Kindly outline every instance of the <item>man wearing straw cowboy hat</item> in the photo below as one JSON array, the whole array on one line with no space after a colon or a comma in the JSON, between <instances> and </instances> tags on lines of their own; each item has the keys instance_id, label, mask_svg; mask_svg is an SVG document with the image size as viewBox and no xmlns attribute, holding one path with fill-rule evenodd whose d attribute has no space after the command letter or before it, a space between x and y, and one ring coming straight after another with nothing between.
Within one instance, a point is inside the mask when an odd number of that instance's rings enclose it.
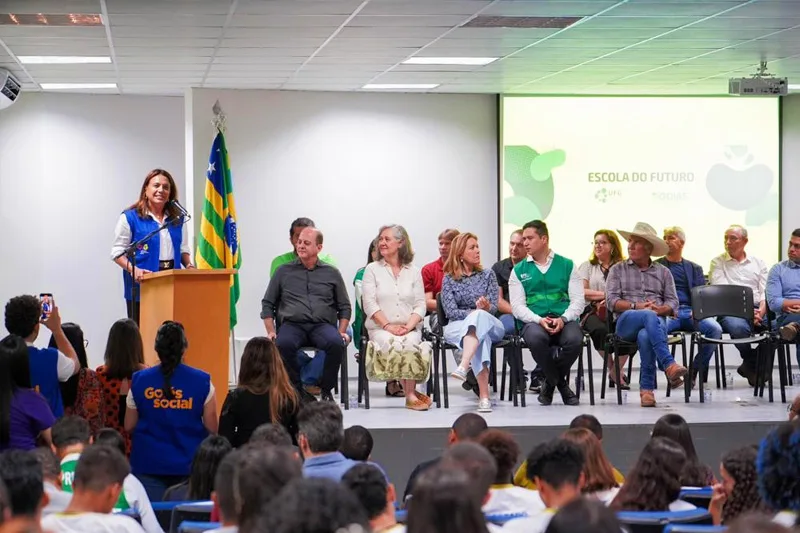
<instances>
[{"instance_id":1,"label":"man wearing straw cowboy hat","mask_svg":"<svg viewBox=\"0 0 800 533\"><path fill-rule=\"evenodd\" d=\"M616 230L628 243L628 260L615 264L609 271L606 287L606 300L608 308L614 311L616 319L616 334L626 341L636 342L641 355L640 374L640 398L642 407L654 407L656 403L654 393L656 367L663 368L672 388L680 387L687 372L685 367L675 362L668 348L666 318L675 314L680 306L673 277L668 268L651 260L651 256L665 256L669 249L666 243L649 224L638 222L632 231Z\"/></svg>"}]
</instances>

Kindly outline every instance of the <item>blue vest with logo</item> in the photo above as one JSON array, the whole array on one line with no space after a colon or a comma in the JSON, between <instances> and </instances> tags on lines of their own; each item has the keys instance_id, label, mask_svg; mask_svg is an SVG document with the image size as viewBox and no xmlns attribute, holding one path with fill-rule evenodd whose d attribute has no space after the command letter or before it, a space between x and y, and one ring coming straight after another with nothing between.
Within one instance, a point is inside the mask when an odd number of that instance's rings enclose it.
<instances>
[{"instance_id":1,"label":"blue vest with logo","mask_svg":"<svg viewBox=\"0 0 800 533\"><path fill-rule=\"evenodd\" d=\"M53 348L45 348L41 349L34 346L28 346L31 385L36 391L46 398L53 414L57 418L63 417L64 409L63 404L58 376L58 360L59 354L57 349Z\"/></svg>"},{"instance_id":2,"label":"blue vest with logo","mask_svg":"<svg viewBox=\"0 0 800 533\"><path fill-rule=\"evenodd\" d=\"M131 469L134 474L187 476L190 472L193 457L200 444L208 435L202 419L205 401L210 390L210 374L180 363L171 377L173 399L167 399L163 394L164 381L160 365L134 373L130 388L138 413L138 421L132 435Z\"/></svg>"},{"instance_id":3,"label":"blue vest with logo","mask_svg":"<svg viewBox=\"0 0 800 533\"><path fill-rule=\"evenodd\" d=\"M159 271L160 231L152 237L149 241L135 251L136 267L154 272ZM141 218L137 213L135 209L131 208L123 212L131 230L131 242L135 242L159 227L159 223L151 217ZM185 222L181 216L180 223L168 226L168 231L173 244L174 260L175 268L182 268L181 263L182 226ZM132 300L133 278L127 271L123 269L124 291L125 300Z\"/></svg>"}]
</instances>

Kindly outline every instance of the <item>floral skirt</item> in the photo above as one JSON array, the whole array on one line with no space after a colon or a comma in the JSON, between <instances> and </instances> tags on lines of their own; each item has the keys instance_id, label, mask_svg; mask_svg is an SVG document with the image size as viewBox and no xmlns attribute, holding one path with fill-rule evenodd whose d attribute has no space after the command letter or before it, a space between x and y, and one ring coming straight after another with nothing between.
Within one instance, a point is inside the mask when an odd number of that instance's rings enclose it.
<instances>
[{"instance_id":1,"label":"floral skirt","mask_svg":"<svg viewBox=\"0 0 800 533\"><path fill-rule=\"evenodd\" d=\"M371 381L412 380L419 382L427 381L430 372L432 349L430 342L422 342L420 331L413 331L404 336L395 336L383 330L370 330L365 357L365 366L367 378Z\"/></svg>"}]
</instances>

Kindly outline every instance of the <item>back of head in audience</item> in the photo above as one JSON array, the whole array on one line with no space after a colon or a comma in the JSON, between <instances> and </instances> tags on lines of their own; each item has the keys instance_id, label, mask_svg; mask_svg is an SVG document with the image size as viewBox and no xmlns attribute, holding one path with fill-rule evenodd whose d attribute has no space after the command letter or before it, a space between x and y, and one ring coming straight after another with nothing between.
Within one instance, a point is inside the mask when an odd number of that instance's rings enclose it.
<instances>
[{"instance_id":1,"label":"back of head in audience","mask_svg":"<svg viewBox=\"0 0 800 533\"><path fill-rule=\"evenodd\" d=\"M347 458L358 461L369 461L373 446L373 438L369 430L360 425L356 425L345 429L343 441L339 451Z\"/></svg>"},{"instance_id":2,"label":"back of head in audience","mask_svg":"<svg viewBox=\"0 0 800 533\"><path fill-rule=\"evenodd\" d=\"M363 507L375 531L381 530L396 523L394 519L394 504L396 497L393 485L388 483L383 472L375 466L367 463L356 465L349 469L342 478L342 484L353 492ZM391 522L378 527L376 523L381 517Z\"/></svg>"},{"instance_id":3,"label":"back of head in audience","mask_svg":"<svg viewBox=\"0 0 800 533\"><path fill-rule=\"evenodd\" d=\"M8 497L12 517L22 517L38 519L42 508L48 503L44 494L43 475L42 467L36 457L29 452L17 450L10 450L0 453L0 478L3 482L8 492Z\"/></svg>"},{"instance_id":4,"label":"back of head in audience","mask_svg":"<svg viewBox=\"0 0 800 533\"><path fill-rule=\"evenodd\" d=\"M466 441L475 441L481 433L485 431L488 427L486 420L478 414L472 413L465 413L458 417L453 424L450 432L448 438L450 444Z\"/></svg>"},{"instance_id":5,"label":"back of head in audience","mask_svg":"<svg viewBox=\"0 0 800 533\"><path fill-rule=\"evenodd\" d=\"M555 508L560 507L580 496L581 491L585 480L583 471L585 462L585 458L582 449L576 444L560 437L539 445L531 451L527 459L527 476L537 485L542 500L548 508Z\"/></svg>"},{"instance_id":6,"label":"back of head in audience","mask_svg":"<svg viewBox=\"0 0 800 533\"><path fill-rule=\"evenodd\" d=\"M484 447L494 458L496 465L496 474L493 484L504 484L511 483L513 477L513 473L520 454L520 449L518 444L512 435L508 432L496 429L489 429L481 434L477 439L477 443Z\"/></svg>"},{"instance_id":7,"label":"back of head in audience","mask_svg":"<svg viewBox=\"0 0 800 533\"><path fill-rule=\"evenodd\" d=\"M234 526L239 524L240 504L237 497L239 493L237 488L233 486L238 480L238 468L243 450L234 450L225 457L221 462L218 468L214 482L214 490L212 493L212 500L215 502L219 509L221 520L223 526Z\"/></svg>"},{"instance_id":8,"label":"back of head in audience","mask_svg":"<svg viewBox=\"0 0 800 533\"><path fill-rule=\"evenodd\" d=\"M88 447L81 455L75 470L73 502L80 501L84 509L90 509L94 512L103 513L110 513L114 507L123 488L124 479L130 474L130 467L126 458L119 450L107 446L98 445Z\"/></svg>"},{"instance_id":9,"label":"back of head in audience","mask_svg":"<svg viewBox=\"0 0 800 533\"><path fill-rule=\"evenodd\" d=\"M210 498L218 466L225 456L233 449L227 438L216 435L210 435L202 441L193 458L189 480L188 499L195 501L204 501Z\"/></svg>"},{"instance_id":10,"label":"back of head in audience","mask_svg":"<svg viewBox=\"0 0 800 533\"><path fill-rule=\"evenodd\" d=\"M365 531L369 531L369 521L365 511L354 494L342 485L331 480L322 478L298 478L288 484L258 515L252 522L244 523L239 528L240 533L260 533L266 531L273 533L337 533L340 529L358 525Z\"/></svg>"},{"instance_id":11,"label":"back of head in audience","mask_svg":"<svg viewBox=\"0 0 800 533\"><path fill-rule=\"evenodd\" d=\"M623 531L615 513L604 504L596 499L586 498L579 498L562 507L551 519L544 533L619 533Z\"/></svg>"},{"instance_id":12,"label":"back of head in audience","mask_svg":"<svg viewBox=\"0 0 800 533\"><path fill-rule=\"evenodd\" d=\"M741 516L733 521L728 528L728 533L790 533L792 530L774 521L768 516L758 513L749 513Z\"/></svg>"},{"instance_id":13,"label":"back of head in audience","mask_svg":"<svg viewBox=\"0 0 800 533\"><path fill-rule=\"evenodd\" d=\"M474 496L475 487L472 476L462 469L442 464L425 470L416 481L414 495L408 505L407 533L488 533L487 527L480 503Z\"/></svg>"},{"instance_id":14,"label":"back of head in audience","mask_svg":"<svg viewBox=\"0 0 800 533\"><path fill-rule=\"evenodd\" d=\"M446 468L456 468L465 471L472 481L478 503L482 505L489 496L489 491L497 475L497 467L494 457L482 446L474 442L460 442L447 449L443 456L440 464ZM413 496L416 497L416 488Z\"/></svg>"},{"instance_id":15,"label":"back of head in audience","mask_svg":"<svg viewBox=\"0 0 800 533\"><path fill-rule=\"evenodd\" d=\"M655 437L648 441L618 494L610 505L612 509L626 511L667 511L671 503L677 499L680 493L681 485L680 477L687 460L686 454L681 446L673 440L662 437Z\"/></svg>"},{"instance_id":16,"label":"back of head in audience","mask_svg":"<svg viewBox=\"0 0 800 533\"><path fill-rule=\"evenodd\" d=\"M126 447L124 437L116 429L110 428L100 429L94 439L94 444L109 446L117 449L124 455L126 452Z\"/></svg>"},{"instance_id":17,"label":"back of head in audience","mask_svg":"<svg viewBox=\"0 0 800 533\"><path fill-rule=\"evenodd\" d=\"M298 418L298 443L305 457L309 457L312 454L320 454L337 452L342 444L344 431L342 413L338 406L332 402L316 402L305 405L300 411Z\"/></svg>"},{"instance_id":18,"label":"back of head in audience","mask_svg":"<svg viewBox=\"0 0 800 533\"><path fill-rule=\"evenodd\" d=\"M73 415L66 416L56 421L52 428L52 442L54 450L62 460L64 455L70 451L80 453L82 449L90 444L91 440L91 430L87 420L78 416Z\"/></svg>"},{"instance_id":19,"label":"back of head in audience","mask_svg":"<svg viewBox=\"0 0 800 533\"><path fill-rule=\"evenodd\" d=\"M584 428L568 429L564 434L563 438L578 445L582 449L585 460L583 473L585 477L583 488L583 493L594 493L608 490L619 486L614 477L613 467L606 456L600 442L591 430Z\"/></svg>"},{"instance_id":20,"label":"back of head in audience","mask_svg":"<svg viewBox=\"0 0 800 533\"><path fill-rule=\"evenodd\" d=\"M293 446L292 438L288 431L283 425L279 424L266 423L257 427L253 432L248 440L248 444L253 443L260 443L278 446L284 446L289 447Z\"/></svg>"},{"instance_id":21,"label":"back of head in audience","mask_svg":"<svg viewBox=\"0 0 800 533\"><path fill-rule=\"evenodd\" d=\"M46 447L38 447L30 452L37 460L42 467L43 480L51 483L61 489L61 470L60 463L50 448Z\"/></svg>"},{"instance_id":22,"label":"back of head in audience","mask_svg":"<svg viewBox=\"0 0 800 533\"><path fill-rule=\"evenodd\" d=\"M259 514L265 509L270 508L269 504L281 491L288 483L302 476L302 466L291 448L273 446L267 447L257 444L247 444L237 452L237 458L233 486L233 493L239 495L238 514L240 526L246 526L251 527ZM307 511L301 509L300 514Z\"/></svg>"},{"instance_id":23,"label":"back of head in audience","mask_svg":"<svg viewBox=\"0 0 800 533\"><path fill-rule=\"evenodd\" d=\"M569 429L575 429L584 428L590 430L600 442L603 438L603 428L600 422L595 416L588 414L581 414L574 418L569 425Z\"/></svg>"},{"instance_id":24,"label":"back of head in audience","mask_svg":"<svg viewBox=\"0 0 800 533\"><path fill-rule=\"evenodd\" d=\"M27 345L22 337L13 334L7 336L0 341L0 443L7 444L11 436L10 417L12 400L17 388L31 388L30 367Z\"/></svg>"},{"instance_id":25,"label":"back of head in audience","mask_svg":"<svg viewBox=\"0 0 800 533\"><path fill-rule=\"evenodd\" d=\"M770 432L762 441L760 445L757 460L758 481L760 493L765 503L775 511L782 511L787 510L800 511L800 426L790 422L785 422Z\"/></svg>"},{"instance_id":26,"label":"back of head in audience","mask_svg":"<svg viewBox=\"0 0 800 533\"><path fill-rule=\"evenodd\" d=\"M133 373L138 370L144 365L143 344L138 326L133 319L119 319L110 328L104 355L105 372L109 379L130 379Z\"/></svg>"},{"instance_id":27,"label":"back of head in audience","mask_svg":"<svg viewBox=\"0 0 800 533\"><path fill-rule=\"evenodd\" d=\"M720 468L723 487L728 495L722 510L722 523L727 524L740 515L752 511L766 511L766 507L763 502L759 493L758 488L756 469L757 450L756 446L744 446L725 453L722 458Z\"/></svg>"},{"instance_id":28,"label":"back of head in audience","mask_svg":"<svg viewBox=\"0 0 800 533\"><path fill-rule=\"evenodd\" d=\"M5 306L5 328L10 334L19 336L26 340L35 338L38 333L42 308L40 299L32 295L22 295L10 299Z\"/></svg>"},{"instance_id":29,"label":"back of head in audience","mask_svg":"<svg viewBox=\"0 0 800 533\"><path fill-rule=\"evenodd\" d=\"M672 413L662 416L655 424L651 435L653 438L660 437L666 437L679 444L686 454L687 459L681 477L682 486L706 486L713 481L713 472L706 466L701 463L696 452L689 425L683 417L677 414Z\"/></svg>"}]
</instances>

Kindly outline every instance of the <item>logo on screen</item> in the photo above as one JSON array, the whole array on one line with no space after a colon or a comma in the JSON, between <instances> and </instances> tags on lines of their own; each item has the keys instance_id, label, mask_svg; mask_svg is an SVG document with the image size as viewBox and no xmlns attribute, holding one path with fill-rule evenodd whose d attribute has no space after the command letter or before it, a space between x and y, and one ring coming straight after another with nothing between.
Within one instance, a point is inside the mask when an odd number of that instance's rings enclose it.
<instances>
[{"instance_id":1,"label":"logo on screen","mask_svg":"<svg viewBox=\"0 0 800 533\"><path fill-rule=\"evenodd\" d=\"M727 146L725 152L725 161L715 164L709 169L706 179L706 187L710 195L717 203L726 208L738 211L747 210L756 206L768 197L774 181L774 172L766 165L756 162L747 145Z\"/></svg>"},{"instance_id":2,"label":"logo on screen","mask_svg":"<svg viewBox=\"0 0 800 533\"><path fill-rule=\"evenodd\" d=\"M518 227L533 219L546 219L553 207L555 187L554 186L553 169L563 165L567 159L564 150L556 149L541 153L526 145L516 145L504 147L504 180L514 194L504 199L504 222Z\"/></svg>"}]
</instances>

